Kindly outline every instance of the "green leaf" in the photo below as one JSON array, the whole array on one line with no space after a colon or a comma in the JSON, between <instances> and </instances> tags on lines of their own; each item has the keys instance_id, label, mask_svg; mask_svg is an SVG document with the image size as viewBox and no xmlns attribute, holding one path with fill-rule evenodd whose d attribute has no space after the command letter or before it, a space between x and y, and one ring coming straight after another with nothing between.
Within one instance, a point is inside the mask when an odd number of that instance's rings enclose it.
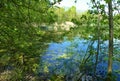
<instances>
[{"instance_id":1,"label":"green leaf","mask_svg":"<svg viewBox=\"0 0 120 81\"><path fill-rule=\"evenodd\" d=\"M103 0L107 3L108 3L112 0Z\"/></svg>"}]
</instances>

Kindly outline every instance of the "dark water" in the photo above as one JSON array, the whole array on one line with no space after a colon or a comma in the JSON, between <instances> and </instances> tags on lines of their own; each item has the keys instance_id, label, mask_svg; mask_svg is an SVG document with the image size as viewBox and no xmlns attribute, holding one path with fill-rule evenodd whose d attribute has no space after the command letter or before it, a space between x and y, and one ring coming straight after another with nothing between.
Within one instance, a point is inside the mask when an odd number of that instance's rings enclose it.
<instances>
[{"instance_id":1,"label":"dark water","mask_svg":"<svg viewBox=\"0 0 120 81\"><path fill-rule=\"evenodd\" d=\"M51 42L44 56L42 56L42 60L43 64L42 65L43 67L41 71L43 71L48 72L52 74L52 73L59 74L73 74L77 72L82 72L79 67L81 64L84 58L87 58L89 55L89 51L92 50L93 50L88 62L87 61L86 66L84 66L86 69L86 73L91 75L93 74L93 70L95 62L95 56L97 48L97 41L85 40L77 37L73 39L75 40L68 41L70 40L65 39L60 43ZM96 75L101 76L99 77L105 78L107 71L108 62L107 64L108 46L108 41L105 41L101 43L100 48L101 46L99 57L99 62L97 66ZM115 48L114 54L115 52L114 57L118 59L120 58L120 41L116 39L114 41L114 50ZM117 81L120 81L120 74L115 72L118 70L120 70L120 62L114 60L113 65L113 72L117 77Z\"/></svg>"}]
</instances>

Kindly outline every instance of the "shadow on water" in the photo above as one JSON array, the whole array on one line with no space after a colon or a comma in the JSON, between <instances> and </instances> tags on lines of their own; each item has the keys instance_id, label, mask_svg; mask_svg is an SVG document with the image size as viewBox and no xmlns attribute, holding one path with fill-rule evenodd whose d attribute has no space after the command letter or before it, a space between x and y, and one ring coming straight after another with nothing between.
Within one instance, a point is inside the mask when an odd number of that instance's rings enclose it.
<instances>
[{"instance_id":1,"label":"shadow on water","mask_svg":"<svg viewBox=\"0 0 120 81\"><path fill-rule=\"evenodd\" d=\"M49 73L50 75L54 74L59 75L63 75L68 77L72 77L74 80L69 80L70 81L80 81L78 80L75 80L76 77L76 79L78 78L79 79L80 76L82 76L81 80L83 78L82 74L92 77L93 77L94 68L95 62L95 57L97 49L97 41L89 40L85 40L77 37L73 39L75 40L70 40L64 39L63 42L59 43L51 42L46 52L45 51L45 55L42 56L42 64L41 66L40 73L45 72L45 73ZM107 73L107 68L108 64L107 62L108 56L107 58L108 52L108 41L101 41L100 47L100 51L98 63L96 69L96 77L99 78L105 78ZM119 59L120 57L120 47L120 41L116 39L114 39L114 54L115 52L113 59L113 74L117 76L117 81L120 81L120 72L117 71L120 71L120 62L116 59ZM102 80L103 79L99 80L102 81ZM98 79L97 81L99 81Z\"/></svg>"}]
</instances>

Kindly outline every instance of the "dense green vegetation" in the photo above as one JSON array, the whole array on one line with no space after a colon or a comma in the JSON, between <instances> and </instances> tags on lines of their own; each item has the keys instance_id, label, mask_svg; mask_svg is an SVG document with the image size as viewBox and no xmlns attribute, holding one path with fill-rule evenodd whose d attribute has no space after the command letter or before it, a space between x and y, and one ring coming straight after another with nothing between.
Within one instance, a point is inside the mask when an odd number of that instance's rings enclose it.
<instances>
[{"instance_id":1,"label":"dense green vegetation","mask_svg":"<svg viewBox=\"0 0 120 81\"><path fill-rule=\"evenodd\" d=\"M0 3L0 81L41 81L41 77L38 76L39 72L40 64L40 57L41 57L51 41L55 42L59 42L62 41L63 37L67 36L70 40L75 37L77 36L86 39L94 40L98 40L98 50L97 48L96 61L96 65L97 63L97 56L99 53L98 51L100 50L99 45L100 41L99 40L103 40L102 41L111 39L111 43L109 53L110 57L108 59L112 61L113 49L113 35L115 39L120 39L120 32L119 34L120 28L120 15L119 11L120 7L120 1L118 0L114 1L110 0L102 0L106 2L106 3L102 3L98 0L91 0L92 9L84 12L82 13L77 13L76 8L77 7L73 6L67 10L63 8L60 8L53 5L62 1L60 0L52 0L55 2L51 2L48 0L1 0ZM69 27L69 30L59 29L61 24L66 22L72 22L76 25L73 27ZM51 76L51 80L49 81L64 81L64 77L59 76L55 75L56 76ZM108 74L112 72L111 70L112 68L113 67L109 66ZM54 27L56 22L58 24L57 28L57 32ZM105 10L105 8L109 9L109 15ZM105 81L114 81L112 80L108 80L112 78L106 78L108 79ZM113 7L111 4L113 1ZM107 3L108 4L109 7L107 7ZM113 31L113 27L114 25L114 29ZM111 66L112 62L110 62ZM113 12L118 12L116 13ZM112 22L112 27L111 25Z\"/></svg>"}]
</instances>

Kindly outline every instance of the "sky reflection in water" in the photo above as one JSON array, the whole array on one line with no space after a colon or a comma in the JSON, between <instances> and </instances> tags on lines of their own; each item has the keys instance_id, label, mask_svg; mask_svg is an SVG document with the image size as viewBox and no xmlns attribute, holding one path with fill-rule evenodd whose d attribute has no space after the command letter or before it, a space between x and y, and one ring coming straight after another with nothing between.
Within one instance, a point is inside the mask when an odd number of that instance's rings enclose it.
<instances>
[{"instance_id":1,"label":"sky reflection in water","mask_svg":"<svg viewBox=\"0 0 120 81\"><path fill-rule=\"evenodd\" d=\"M45 55L43 57L42 55L42 60L44 64L45 62L47 66L48 63L48 68L49 72L54 72L60 74L58 73L63 73L67 74L71 73L71 69L73 73L74 72L75 72L79 70L79 66L86 53L86 52L88 49L88 48L92 43L92 41L88 40L81 39L77 37L74 40L70 41L66 39L62 42L60 43L56 43L54 42L50 43L50 44L47 50ZM97 66L97 70L96 74L102 76L100 77L105 77L105 76L107 72L107 61L104 59L107 59L108 47L108 41L105 41L105 43L104 41L102 45L101 43L101 47L103 47L103 49L101 49L99 57L99 64ZM114 61L113 65L113 69L114 71L119 70L120 70L120 62ZM114 40L114 45L115 43L114 47L119 48L120 44L120 41L118 40ZM94 50L95 52L97 48L97 41L95 41L92 46ZM95 55L93 54L91 58L90 58L93 63L95 62ZM117 81L119 81L120 79L120 74L116 74L118 75ZM120 58L120 57L117 53L118 57L117 55L116 57ZM89 71L88 73L90 73ZM89 66L88 67L89 69Z\"/></svg>"}]
</instances>

